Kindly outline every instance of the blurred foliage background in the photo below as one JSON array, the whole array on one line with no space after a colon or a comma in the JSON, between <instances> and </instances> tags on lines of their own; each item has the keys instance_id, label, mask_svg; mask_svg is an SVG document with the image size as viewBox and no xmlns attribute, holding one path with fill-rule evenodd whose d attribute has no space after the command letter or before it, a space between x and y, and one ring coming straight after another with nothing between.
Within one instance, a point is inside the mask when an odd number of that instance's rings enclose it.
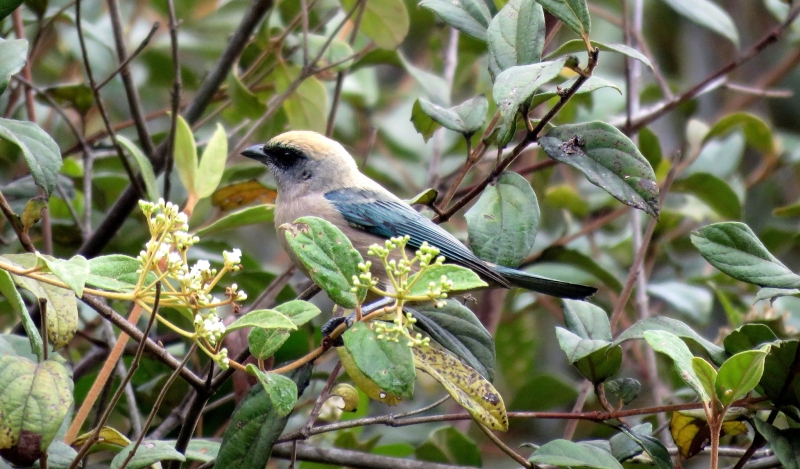
<instances>
[{"instance_id":1,"label":"blurred foliage background","mask_svg":"<svg viewBox=\"0 0 800 469\"><path fill-rule=\"evenodd\" d=\"M189 122L201 150L220 123L227 133L230 153L217 195L197 201L188 224L204 234L190 256L221 265L221 250L242 249L244 270L231 278L255 300L277 277L281 283L266 301L287 301L309 285L301 274L285 275L290 263L268 218L237 220L228 227L201 230L242 207L272 201L274 184L264 167L239 156L239 150L289 129L327 130L352 153L362 170L402 198L410 199L432 186L445 193L464 164L467 147L461 134L441 129L426 141L411 120L418 97L448 107L484 93L489 99L488 117L495 112L486 42L455 31L431 10L412 1L368 0L357 30L349 11L358 9L356 0L276 0L257 23L244 46L232 52L227 47L255 3L242 0L175 1L182 113L195 104L198 91L217 72L224 78ZM645 314L680 319L710 341L718 341L743 323L766 323L780 338L798 337L800 302L795 296L756 302L756 287L726 277L710 266L690 242L689 232L714 221L745 221L769 250L792 270L799 269L798 216L800 145L800 27L796 22L780 39L704 90L639 129L639 147L662 183L671 169L677 169L644 259L645 278L621 318L619 333ZM6 118L36 121L58 144L64 160L45 218L29 231L36 248L59 257L118 253L136 256L149 236L142 216L119 202L132 181L111 141L89 84L76 26L76 3L81 7L86 53L96 84L111 76L99 92L114 131L135 143L153 163L164 196L162 144L169 134L175 74L166 0L119 3L122 39L132 57L126 70L136 89L149 145L137 131L115 44L113 18L105 1L30 0L0 23L0 36L28 38L28 66L0 98L0 110ZM614 309L638 247L634 237L650 220L643 215L635 227L630 210L568 165L552 163L532 144L508 167L531 181L541 208L540 232L522 267L532 272L601 288L591 301L610 313ZM622 20L640 5L644 22L628 41L649 58L656 71L640 66L636 87L641 105L633 120L680 96L738 56L778 25L790 6L778 0L717 2L736 27L723 35L691 20L672 7L692 2L591 0L592 41L626 43ZM560 302L518 290L479 292L468 305L495 337L498 372L495 381L509 411L589 411L602 409L583 376L567 362L553 331L563 321ZM397 428L375 426L324 434L310 439L313 444L461 465L514 468L515 464L467 420ZM598 120L626 129L626 55L602 51L594 75L616 85L573 97L551 122L557 125ZM616 378L635 378L643 385L633 407L683 403L694 399L667 359L654 357L643 341L625 343L623 365ZM108 322L80 303L80 330L63 355L74 369L76 406L83 401L108 351ZM608 439L615 431L596 422L517 418L501 439L515 450L523 442L541 444L566 434L577 440ZM0 139L0 189L16 214L39 192L17 147ZM246 384L233 379L213 397L196 430L199 436L220 437ZM146 415L172 370L147 353L131 382L139 412ZM445 395L436 382L420 376L415 398L395 408L364 400L356 416L404 412L423 407ZM275 364L300 357L318 345L325 313L296 332L274 356ZM286 430L300 427L337 357L330 353L317 361L316 375ZM153 427L186 409L188 385L179 379L167 393ZM578 35L547 13L547 54ZM189 349L176 334L157 324L151 337L179 358ZM496 163L494 146L465 178L462 189L482 181ZM134 438L128 403L117 407L107 424ZM5 332L22 331L6 298L0 298L0 321ZM188 195L175 170L171 170L169 199L183 206ZM2 226L2 253L22 252L9 223ZM753 115L730 128L707 134L723 117L742 112ZM444 225L459 238L467 240L463 210ZM744 449L754 435L729 436L724 445ZM314 69L303 66L331 37L333 41ZM651 422L656 429L666 421L650 415L631 418L630 423ZM255 179L261 183L233 189L242 201L220 190ZM532 118L542 118L558 97L533 110ZM326 313L334 306L321 294L313 300ZM698 456L683 467L707 467L707 456ZM163 427L159 438L176 438L176 425ZM567 68L546 90L575 76ZM223 55L233 55L232 66L216 71ZM190 367L201 370L205 357L192 359ZM100 452L89 466L108 464ZM442 412L459 412L458 405L446 403ZM660 435L670 448L675 446L666 431ZM324 467L303 461L299 468ZM128 306L110 303L121 314ZM180 315L163 313L180 324ZM128 345L127 363L135 349Z\"/></svg>"}]
</instances>

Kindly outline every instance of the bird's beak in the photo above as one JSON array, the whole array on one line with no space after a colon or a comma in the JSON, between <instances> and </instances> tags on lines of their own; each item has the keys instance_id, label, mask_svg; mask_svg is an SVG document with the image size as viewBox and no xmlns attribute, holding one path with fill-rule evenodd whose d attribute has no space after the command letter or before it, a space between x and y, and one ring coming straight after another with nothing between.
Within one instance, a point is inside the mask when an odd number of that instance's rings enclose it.
<instances>
[{"instance_id":1,"label":"bird's beak","mask_svg":"<svg viewBox=\"0 0 800 469\"><path fill-rule=\"evenodd\" d=\"M244 150L241 154L246 157L265 163L267 162L268 156L264 150L265 146L261 144L251 146Z\"/></svg>"}]
</instances>

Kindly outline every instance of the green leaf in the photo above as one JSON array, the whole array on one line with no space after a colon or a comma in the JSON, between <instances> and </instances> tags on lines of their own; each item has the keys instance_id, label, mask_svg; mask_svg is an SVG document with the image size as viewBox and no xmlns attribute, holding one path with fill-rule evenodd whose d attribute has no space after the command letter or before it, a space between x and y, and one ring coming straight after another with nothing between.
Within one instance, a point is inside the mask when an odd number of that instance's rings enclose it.
<instances>
[{"instance_id":1,"label":"green leaf","mask_svg":"<svg viewBox=\"0 0 800 469\"><path fill-rule=\"evenodd\" d=\"M756 430L762 435L769 445L782 467L786 469L800 469L800 429L795 428L780 430L772 425L757 418L753 419Z\"/></svg>"},{"instance_id":2,"label":"green leaf","mask_svg":"<svg viewBox=\"0 0 800 469\"><path fill-rule=\"evenodd\" d=\"M672 308L687 317L702 324L707 324L709 321L713 304L713 295L708 289L687 284L687 283L676 281L667 281L659 283L652 283L647 286L647 292L651 295L665 301Z\"/></svg>"},{"instance_id":3,"label":"green leaf","mask_svg":"<svg viewBox=\"0 0 800 469\"><path fill-rule=\"evenodd\" d=\"M698 395L703 402L710 402L711 398L705 390L700 380L694 370L692 362L692 355L687 345L676 335L669 332L658 330L652 330L644 332L644 337L654 350L668 356L672 359L676 369L683 381L691 387Z\"/></svg>"},{"instance_id":4,"label":"green leaf","mask_svg":"<svg viewBox=\"0 0 800 469\"><path fill-rule=\"evenodd\" d=\"M25 65L27 58L28 41L24 39L15 39L13 40L0 40L0 95L4 92L7 87L12 75L20 71ZM2 5L0 8L0 19L6 16L4 11L11 5ZM12 0L8 3L20 5L16 0Z\"/></svg>"},{"instance_id":5,"label":"green leaf","mask_svg":"<svg viewBox=\"0 0 800 469\"><path fill-rule=\"evenodd\" d=\"M35 123L27 121L22 121L0 118L0 138L19 148L22 153L36 185L44 190L47 197L51 196L56 187L57 176L62 164L61 152L55 141Z\"/></svg>"},{"instance_id":6,"label":"green leaf","mask_svg":"<svg viewBox=\"0 0 800 469\"><path fill-rule=\"evenodd\" d=\"M591 21L586 0L535 0L539 3L549 12L561 21L580 36L588 39L591 29Z\"/></svg>"},{"instance_id":7,"label":"green leaf","mask_svg":"<svg viewBox=\"0 0 800 469\"><path fill-rule=\"evenodd\" d=\"M117 140L133 157L134 162L140 173L145 184L148 200L154 202L158 200L161 195L156 182L156 177L151 163L137 145L123 135L117 135Z\"/></svg>"},{"instance_id":8,"label":"green leaf","mask_svg":"<svg viewBox=\"0 0 800 469\"><path fill-rule=\"evenodd\" d=\"M619 399L626 405L628 404L638 397L641 391L641 384L638 380L631 378L621 378L619 379L609 380L604 383L604 390L609 393L615 396Z\"/></svg>"},{"instance_id":9,"label":"green leaf","mask_svg":"<svg viewBox=\"0 0 800 469\"><path fill-rule=\"evenodd\" d=\"M326 291L333 301L346 308L354 308L366 295L366 289L359 289L358 294L351 292L353 277L359 275L358 264L364 261L360 254L353 247L350 241L337 227L322 219L314 217L303 217L290 224L284 224L280 228L284 233L287 243L297 260L302 264L302 268L316 284Z\"/></svg>"},{"instance_id":10,"label":"green leaf","mask_svg":"<svg viewBox=\"0 0 800 469\"><path fill-rule=\"evenodd\" d=\"M504 431L508 430L508 417L502 397L489 381L478 375L475 370L464 363L457 357L432 341L427 347L416 346L411 348L415 367L426 373L439 382L456 402L469 412L474 420L494 430Z\"/></svg>"},{"instance_id":11,"label":"green leaf","mask_svg":"<svg viewBox=\"0 0 800 469\"><path fill-rule=\"evenodd\" d=\"M410 21L406 6L403 0L373 0L367 2L362 19L360 31L372 40L379 48L393 50L402 43L408 33ZM345 10L349 11L356 6L357 0L341 0L341 4Z\"/></svg>"},{"instance_id":12,"label":"green leaf","mask_svg":"<svg viewBox=\"0 0 800 469\"><path fill-rule=\"evenodd\" d=\"M292 323L296 326L302 325L309 321L321 313L321 310L316 306L306 301L300 300L292 300L275 307L274 310L281 313L291 320Z\"/></svg>"},{"instance_id":13,"label":"green leaf","mask_svg":"<svg viewBox=\"0 0 800 469\"><path fill-rule=\"evenodd\" d=\"M414 317L418 321L415 326L427 334L434 341L464 360L466 364L473 368L489 381L493 381L495 373L496 357L494 339L473 312L456 300L447 299L443 308L436 308L430 303L424 303L419 306L415 305L411 310Z\"/></svg>"},{"instance_id":14,"label":"green leaf","mask_svg":"<svg viewBox=\"0 0 800 469\"><path fill-rule=\"evenodd\" d=\"M266 359L272 356L288 339L290 335L285 329L269 329L253 328L248 334L248 344L251 354L258 359Z\"/></svg>"},{"instance_id":15,"label":"green leaf","mask_svg":"<svg viewBox=\"0 0 800 469\"><path fill-rule=\"evenodd\" d=\"M398 57L403 67L408 73L422 88L429 99L436 104L443 106L449 106L451 92L450 85L443 78L428 71L415 66L409 61L405 57L402 53L398 52Z\"/></svg>"},{"instance_id":16,"label":"green leaf","mask_svg":"<svg viewBox=\"0 0 800 469\"><path fill-rule=\"evenodd\" d=\"M566 329L556 327L556 334L560 347L565 353L570 363L574 365L583 376L596 384L604 381L618 371L622 362L622 347L612 345L609 341L602 340L586 339Z\"/></svg>"},{"instance_id":17,"label":"green leaf","mask_svg":"<svg viewBox=\"0 0 800 469\"><path fill-rule=\"evenodd\" d=\"M219 452L220 446L220 442L207 439L193 438L189 443L185 453L186 460L191 460L205 462L209 462L215 459Z\"/></svg>"},{"instance_id":18,"label":"green leaf","mask_svg":"<svg viewBox=\"0 0 800 469\"><path fill-rule=\"evenodd\" d=\"M648 434L644 434L643 431L646 427L645 425L640 425L631 429L621 426L619 428L626 436L638 444L650 457L654 465L658 469L674 469L670 453L660 440ZM615 444L611 441L612 451L614 448Z\"/></svg>"},{"instance_id":19,"label":"green leaf","mask_svg":"<svg viewBox=\"0 0 800 469\"><path fill-rule=\"evenodd\" d=\"M189 193L189 199L196 197L195 191L197 178L196 175L198 163L198 159L196 145L192 130L188 124L180 114L177 118L177 122L174 145L174 158L175 168L183 185Z\"/></svg>"},{"instance_id":20,"label":"green leaf","mask_svg":"<svg viewBox=\"0 0 800 469\"><path fill-rule=\"evenodd\" d=\"M740 219L742 215L742 207L737 195L726 181L714 175L707 173L693 173L687 177L673 182L672 191L692 194L706 204L720 216L727 219Z\"/></svg>"},{"instance_id":21,"label":"green leaf","mask_svg":"<svg viewBox=\"0 0 800 469\"><path fill-rule=\"evenodd\" d=\"M495 183L490 185L485 189L476 203L465 215L468 226L469 243L473 252L480 258L503 266L515 268L525 259L532 249L537 234L540 216L538 201L530 183L523 177L516 173L506 171L502 173Z\"/></svg>"},{"instance_id":22,"label":"green leaf","mask_svg":"<svg viewBox=\"0 0 800 469\"><path fill-rule=\"evenodd\" d=\"M25 205L21 218L24 231L27 233L31 227L37 223L42 218L42 211L47 208L48 204L47 196L37 196L28 200Z\"/></svg>"},{"instance_id":23,"label":"green leaf","mask_svg":"<svg viewBox=\"0 0 800 469\"><path fill-rule=\"evenodd\" d=\"M132 291L139 279L140 275L137 270L141 268L141 262L135 258L118 254L113 255L99 256L88 260L90 273L87 278L86 284L98 288L110 291ZM146 282L147 284L154 282L156 278L154 273L149 273Z\"/></svg>"},{"instance_id":24,"label":"green leaf","mask_svg":"<svg viewBox=\"0 0 800 469\"><path fill-rule=\"evenodd\" d=\"M478 96L452 108L444 108L422 98L418 99L420 109L434 121L444 127L463 134L468 137L483 127L488 109L488 100L482 95Z\"/></svg>"},{"instance_id":25,"label":"green leaf","mask_svg":"<svg viewBox=\"0 0 800 469\"><path fill-rule=\"evenodd\" d=\"M772 131L769 125L759 118L751 114L742 112L727 115L721 119L711 128L703 139L704 143L714 138L724 136L734 130L741 130L744 135L746 143L762 153L773 154L776 150Z\"/></svg>"},{"instance_id":26,"label":"green leaf","mask_svg":"<svg viewBox=\"0 0 800 469\"><path fill-rule=\"evenodd\" d=\"M143 440L136 452L129 462L125 467L128 469L143 469L161 461L165 461L174 460L183 462L187 458L175 449L174 444L165 441L153 440ZM127 458L128 454L132 451L135 445L131 444L120 451L112 460L110 466L111 469L119 469Z\"/></svg>"},{"instance_id":27,"label":"green leaf","mask_svg":"<svg viewBox=\"0 0 800 469\"><path fill-rule=\"evenodd\" d=\"M415 458L418 460L444 464L450 464L462 466L482 467L481 451L475 442L467 436L451 425L435 429L429 436L415 451Z\"/></svg>"},{"instance_id":28,"label":"green leaf","mask_svg":"<svg viewBox=\"0 0 800 469\"><path fill-rule=\"evenodd\" d=\"M798 340L791 340L787 341L781 341L770 346L764 365L764 373L761 379L760 383L765 395L777 405L791 405L800 408L800 374L796 368L795 358L798 347Z\"/></svg>"},{"instance_id":29,"label":"green leaf","mask_svg":"<svg viewBox=\"0 0 800 469\"><path fill-rule=\"evenodd\" d=\"M94 95L91 89L88 85L81 83L76 84L69 84L46 88L42 90L45 95L49 95L56 102L65 107L72 107L84 117L94 105ZM38 95L36 100L44 104L49 105L49 101L42 95Z\"/></svg>"},{"instance_id":30,"label":"green leaf","mask_svg":"<svg viewBox=\"0 0 800 469\"><path fill-rule=\"evenodd\" d=\"M263 469L269 460L273 446L287 424L289 416L280 417L274 407L271 400L263 386L253 386L245 397L239 404L231 417L230 423L225 430L215 466L221 468L254 469ZM309 384L313 367L313 363L307 363L292 372L289 377L297 386L299 397Z\"/></svg>"},{"instance_id":31,"label":"green leaf","mask_svg":"<svg viewBox=\"0 0 800 469\"><path fill-rule=\"evenodd\" d=\"M584 339L598 340L611 342L612 338L608 316L606 312L601 308L585 301L562 299L564 319L565 325L569 331Z\"/></svg>"},{"instance_id":32,"label":"green leaf","mask_svg":"<svg viewBox=\"0 0 800 469\"><path fill-rule=\"evenodd\" d=\"M20 442L20 436L23 435L29 444L33 441L39 444L31 448L19 448L18 456L25 456L31 459L15 461L17 465L26 467L32 464L51 443L73 403L73 385L69 371L61 363L51 360L46 360L38 364L21 357L5 356L0 359L0 416L0 449L15 449Z\"/></svg>"},{"instance_id":33,"label":"green leaf","mask_svg":"<svg viewBox=\"0 0 800 469\"><path fill-rule=\"evenodd\" d=\"M377 334L366 324L362 322L357 322L343 334L344 346L361 372L386 392L404 398L412 398L415 379L414 362L411 350L405 342L396 342L377 338Z\"/></svg>"},{"instance_id":34,"label":"green leaf","mask_svg":"<svg viewBox=\"0 0 800 469\"><path fill-rule=\"evenodd\" d=\"M321 133L325 132L325 119L320 117L326 115L328 103L328 94L323 84L314 76L304 79L291 95L284 101L283 107L289 122L289 127L296 130L311 130ZM282 66L277 66L273 74L276 80L276 87L278 92L284 92L298 76L299 70L295 67Z\"/></svg>"},{"instance_id":35,"label":"green leaf","mask_svg":"<svg viewBox=\"0 0 800 469\"><path fill-rule=\"evenodd\" d=\"M603 122L596 121L588 123L563 125L555 127L539 138L539 144L551 158L568 164L582 171L590 182L602 188L623 203L657 217L659 209L659 190L652 167L630 140L616 128Z\"/></svg>"},{"instance_id":36,"label":"green leaf","mask_svg":"<svg viewBox=\"0 0 800 469\"><path fill-rule=\"evenodd\" d=\"M428 188L411 199L405 201L410 205L423 205L427 206L435 202L435 201L438 196L438 191L432 188Z\"/></svg>"},{"instance_id":37,"label":"green leaf","mask_svg":"<svg viewBox=\"0 0 800 469\"><path fill-rule=\"evenodd\" d=\"M79 255L75 256L68 260L57 259L51 256L42 255L37 253L39 258L43 259L50 271L73 290L78 297L82 296L84 287L90 272L90 267L88 262L83 256Z\"/></svg>"},{"instance_id":38,"label":"green leaf","mask_svg":"<svg viewBox=\"0 0 800 469\"><path fill-rule=\"evenodd\" d=\"M56 440L53 441L48 448L48 457L47 461L49 469L68 469L72 462L77 456L77 451L62 441Z\"/></svg>"},{"instance_id":39,"label":"green leaf","mask_svg":"<svg viewBox=\"0 0 800 469\"><path fill-rule=\"evenodd\" d=\"M612 82L596 76L593 76L588 78L578 90L577 89L573 96L591 93L598 89L611 87L622 94L620 88ZM552 91L545 91L536 93L531 100L530 108L532 109L541 104L555 97L559 96L557 89ZM563 90L571 89L579 77L574 77L558 86Z\"/></svg>"},{"instance_id":40,"label":"green leaf","mask_svg":"<svg viewBox=\"0 0 800 469\"><path fill-rule=\"evenodd\" d=\"M195 233L197 236L202 237L221 232L238 228L242 226L257 224L269 223L273 221L274 211L274 204L260 204L229 213L210 224L200 228Z\"/></svg>"},{"instance_id":41,"label":"green leaf","mask_svg":"<svg viewBox=\"0 0 800 469\"><path fill-rule=\"evenodd\" d=\"M236 72L236 67L233 67L227 79L228 93L233 108L243 116L252 119L256 119L262 116L266 110L266 106L257 95L249 90L240 79Z\"/></svg>"},{"instance_id":42,"label":"green leaf","mask_svg":"<svg viewBox=\"0 0 800 469\"><path fill-rule=\"evenodd\" d=\"M218 186L224 171L228 150L228 142L226 133L222 125L218 123L215 131L207 145L200 160L196 176L196 180L195 193L199 199L211 196Z\"/></svg>"},{"instance_id":43,"label":"green leaf","mask_svg":"<svg viewBox=\"0 0 800 469\"><path fill-rule=\"evenodd\" d=\"M711 30L725 37L738 46L739 42L739 38L737 30L730 16L721 8L709 0L662 0L681 15L701 26Z\"/></svg>"},{"instance_id":44,"label":"green leaf","mask_svg":"<svg viewBox=\"0 0 800 469\"><path fill-rule=\"evenodd\" d=\"M317 63L317 68L324 68L335 63L339 64L329 70L336 72L350 68L355 60L352 58L354 53L350 45L345 41L338 39L329 40L327 35L309 34L306 36L308 52L309 61L318 56L323 47L326 48ZM292 57L293 62L302 67L303 65L302 37L290 35L287 39L286 46L292 48L297 48Z\"/></svg>"},{"instance_id":45,"label":"green leaf","mask_svg":"<svg viewBox=\"0 0 800 469\"><path fill-rule=\"evenodd\" d=\"M287 317L283 314L277 311L269 309L262 309L249 312L225 328L227 333L235 330L248 327L256 327L264 329L281 329L296 330L297 326Z\"/></svg>"},{"instance_id":46,"label":"green leaf","mask_svg":"<svg viewBox=\"0 0 800 469\"><path fill-rule=\"evenodd\" d=\"M260 370L253 364L248 364L246 368L249 374L256 376L265 389L270 398L273 407L276 411L279 417L285 417L289 415L293 409L298 397L297 390L297 385L289 378L279 374L275 373L264 372Z\"/></svg>"},{"instance_id":47,"label":"green leaf","mask_svg":"<svg viewBox=\"0 0 800 469\"><path fill-rule=\"evenodd\" d=\"M597 48L601 51L618 53L639 61L651 69L653 69L651 61L643 54L635 49L623 44L606 44L596 41L590 41L591 45ZM567 42L558 47L556 50L548 54L546 58L548 59L578 52L586 52L585 42L580 39L575 39Z\"/></svg>"},{"instance_id":48,"label":"green leaf","mask_svg":"<svg viewBox=\"0 0 800 469\"><path fill-rule=\"evenodd\" d=\"M0 269L0 293L10 304L12 308L19 316L33 352L41 362L43 358L43 342L40 333L29 312L22 298L13 281L11 276L7 271ZM0 260L6 261L1 256Z\"/></svg>"},{"instance_id":49,"label":"green leaf","mask_svg":"<svg viewBox=\"0 0 800 469\"><path fill-rule=\"evenodd\" d=\"M726 407L731 403L741 398L754 389L759 382L764 372L764 366L767 353L761 350L751 350L735 354L722 364L716 379L716 389L719 400Z\"/></svg>"},{"instance_id":50,"label":"green leaf","mask_svg":"<svg viewBox=\"0 0 800 469\"><path fill-rule=\"evenodd\" d=\"M792 204L776 208L772 212L775 217L796 217L800 216L800 200Z\"/></svg>"},{"instance_id":51,"label":"green leaf","mask_svg":"<svg viewBox=\"0 0 800 469\"><path fill-rule=\"evenodd\" d=\"M511 67L505 70L496 77L493 88L493 95L497 106L501 114L502 122L509 124L514 119L521 106L543 85L555 78L559 75L566 62L567 58L563 58L554 61Z\"/></svg>"},{"instance_id":52,"label":"green leaf","mask_svg":"<svg viewBox=\"0 0 800 469\"><path fill-rule=\"evenodd\" d=\"M724 349L709 341L704 338L687 325L681 321L666 317L650 317L639 321L624 331L617 337L613 343L617 345L629 340L636 339L643 339L645 331L664 331L669 332L685 339L690 339L705 349L709 356L715 364L721 364L727 359L727 355Z\"/></svg>"},{"instance_id":53,"label":"green leaf","mask_svg":"<svg viewBox=\"0 0 800 469\"><path fill-rule=\"evenodd\" d=\"M0 21L8 16L18 7L23 3L23 0L3 0L0 4Z\"/></svg>"},{"instance_id":54,"label":"green leaf","mask_svg":"<svg viewBox=\"0 0 800 469\"><path fill-rule=\"evenodd\" d=\"M691 362L692 368L699 382L711 400L719 399L719 397L716 390L717 372L712 365L702 358L698 357L692 357Z\"/></svg>"},{"instance_id":55,"label":"green leaf","mask_svg":"<svg viewBox=\"0 0 800 469\"><path fill-rule=\"evenodd\" d=\"M470 36L483 41L487 41L487 29L492 18L491 12L486 4L483 0L460 0L457 2L446 0L423 0L419 2L419 6L430 9L434 12L446 23L452 27Z\"/></svg>"},{"instance_id":56,"label":"green leaf","mask_svg":"<svg viewBox=\"0 0 800 469\"><path fill-rule=\"evenodd\" d=\"M534 1L522 0L510 0L490 22L487 33L487 37L489 52L489 70L494 78L505 70L513 66L533 64L541 61L541 56L545 38L545 20L543 11L540 5Z\"/></svg>"},{"instance_id":57,"label":"green leaf","mask_svg":"<svg viewBox=\"0 0 800 469\"><path fill-rule=\"evenodd\" d=\"M691 235L691 241L706 260L719 270L736 279L764 287L783 288L794 288L800 286L800 276L795 274L770 253L746 224L735 222L725 222L705 226Z\"/></svg>"},{"instance_id":58,"label":"green leaf","mask_svg":"<svg viewBox=\"0 0 800 469\"><path fill-rule=\"evenodd\" d=\"M438 288L442 276L446 276L448 280L452 282L451 291L464 291L489 286L478 275L471 270L454 264L445 264L438 266L432 266L424 271L417 273L408 279L409 284L415 283L407 293L411 296L425 296L429 291L429 284L434 283Z\"/></svg>"},{"instance_id":59,"label":"green leaf","mask_svg":"<svg viewBox=\"0 0 800 469\"><path fill-rule=\"evenodd\" d=\"M647 127L644 127L639 130L638 136L638 140L640 151L650 164L651 168L658 168L658 167L662 160L662 152L658 136L651 130Z\"/></svg>"},{"instance_id":60,"label":"green leaf","mask_svg":"<svg viewBox=\"0 0 800 469\"><path fill-rule=\"evenodd\" d=\"M638 443L628 436L628 433L636 432L639 436L652 434L652 424L645 423L628 429L621 425L619 430L626 429L627 433L623 431L611 437L608 441L612 455L619 461L624 461L642 453L643 449Z\"/></svg>"},{"instance_id":61,"label":"green leaf","mask_svg":"<svg viewBox=\"0 0 800 469\"><path fill-rule=\"evenodd\" d=\"M603 469L622 469L622 465L608 452L602 449L587 443L581 442L576 443L571 441L561 439L557 439L549 442L536 449L529 459L529 461L535 464L548 464L560 467Z\"/></svg>"},{"instance_id":62,"label":"green leaf","mask_svg":"<svg viewBox=\"0 0 800 469\"><path fill-rule=\"evenodd\" d=\"M412 110L411 121L416 131L421 135L426 143L431 138L435 131L442 127L442 126L432 119L429 114L424 111L421 104L421 98L415 101Z\"/></svg>"},{"instance_id":63,"label":"green leaf","mask_svg":"<svg viewBox=\"0 0 800 469\"><path fill-rule=\"evenodd\" d=\"M723 343L725 350L732 355L740 352L758 348L762 344L778 341L778 338L769 326L757 323L743 324L724 338Z\"/></svg>"}]
</instances>

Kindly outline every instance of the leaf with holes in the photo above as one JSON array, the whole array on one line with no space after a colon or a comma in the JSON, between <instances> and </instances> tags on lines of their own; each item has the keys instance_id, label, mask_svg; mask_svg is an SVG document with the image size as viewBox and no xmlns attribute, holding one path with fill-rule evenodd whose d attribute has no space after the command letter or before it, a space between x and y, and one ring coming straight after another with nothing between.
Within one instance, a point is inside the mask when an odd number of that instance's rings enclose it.
<instances>
[{"instance_id":1,"label":"leaf with holes","mask_svg":"<svg viewBox=\"0 0 800 469\"><path fill-rule=\"evenodd\" d=\"M630 139L613 126L598 121L588 123L564 125L555 127L539 138L539 144L551 158L568 164L582 171L590 182L602 188L623 203L657 217L659 209L659 191L654 172L652 168Z\"/></svg>"}]
</instances>

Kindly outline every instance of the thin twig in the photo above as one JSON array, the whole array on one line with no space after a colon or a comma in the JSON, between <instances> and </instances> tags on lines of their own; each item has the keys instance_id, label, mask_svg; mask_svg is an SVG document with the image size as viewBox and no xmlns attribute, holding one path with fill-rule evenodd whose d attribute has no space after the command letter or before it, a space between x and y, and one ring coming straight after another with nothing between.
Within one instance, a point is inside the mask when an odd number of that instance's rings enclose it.
<instances>
[{"instance_id":1,"label":"thin twig","mask_svg":"<svg viewBox=\"0 0 800 469\"><path fill-rule=\"evenodd\" d=\"M13 211L1 191L0 194L0 210L9 222L23 247L26 251L34 253L36 249L31 240L28 234L25 230L20 219Z\"/></svg>"},{"instance_id":2,"label":"thin twig","mask_svg":"<svg viewBox=\"0 0 800 469\"><path fill-rule=\"evenodd\" d=\"M169 134L166 141L166 146L164 160L164 172L163 195L166 201L170 199L171 184L170 179L174 163L174 149L177 127L177 122L180 109L180 103L182 95L182 76L179 57L178 30L179 23L176 18L174 4L173 0L167 0L169 20L170 41L172 54L174 79L173 80L173 87L171 95L172 100L171 105L172 110L170 118L170 125Z\"/></svg>"},{"instance_id":3,"label":"thin twig","mask_svg":"<svg viewBox=\"0 0 800 469\"><path fill-rule=\"evenodd\" d=\"M330 374L324 387L317 398L313 407L305 424L301 430L301 432L308 433L313 427L325 401L328 399L330 391L333 387L341 369L342 365L341 361L337 360L336 364Z\"/></svg>"},{"instance_id":4,"label":"thin twig","mask_svg":"<svg viewBox=\"0 0 800 469\"><path fill-rule=\"evenodd\" d=\"M487 437L490 441L502 451L521 465L528 468L532 468L533 464L514 451L499 439L491 430L481 423L476 421L478 427Z\"/></svg>"},{"instance_id":5,"label":"thin twig","mask_svg":"<svg viewBox=\"0 0 800 469\"><path fill-rule=\"evenodd\" d=\"M444 62L443 78L447 86L448 96L441 97L448 102L451 98L455 71L458 64L458 53L459 31L455 28L450 28L449 37L443 52ZM446 129L442 127L436 130L432 137L432 147L430 161L428 167L428 186L434 188L438 186L440 179L440 164L444 148ZM471 161L469 152L468 150L465 166L470 165ZM446 206L445 202L442 206Z\"/></svg>"},{"instance_id":6,"label":"thin twig","mask_svg":"<svg viewBox=\"0 0 800 469\"><path fill-rule=\"evenodd\" d=\"M337 73L337 78L332 101L331 109L328 116L325 135L332 138L335 122L335 120L341 96L343 84L347 72L346 70L342 70ZM362 20L366 5L366 0L359 0L359 9L355 18L353 28L351 31L348 43L352 46L355 42Z\"/></svg>"},{"instance_id":7,"label":"thin twig","mask_svg":"<svg viewBox=\"0 0 800 469\"><path fill-rule=\"evenodd\" d=\"M129 56L104 80L97 85L97 89L100 90L114 78L117 74L121 72L124 67L126 67L143 51L159 28L161 23L155 21L150 31L134 52Z\"/></svg>"},{"instance_id":8,"label":"thin twig","mask_svg":"<svg viewBox=\"0 0 800 469\"><path fill-rule=\"evenodd\" d=\"M130 380L138 368L141 357L145 347L145 341L141 341L129 368L128 373L120 384L111 401L106 407L94 430L90 436L83 444L77 455L70 465L68 469L75 469L97 440L102 429L121 396L124 391L124 387ZM161 294L161 282L156 282L155 294L151 316L143 334L146 338L150 331L157 315Z\"/></svg>"}]
</instances>

